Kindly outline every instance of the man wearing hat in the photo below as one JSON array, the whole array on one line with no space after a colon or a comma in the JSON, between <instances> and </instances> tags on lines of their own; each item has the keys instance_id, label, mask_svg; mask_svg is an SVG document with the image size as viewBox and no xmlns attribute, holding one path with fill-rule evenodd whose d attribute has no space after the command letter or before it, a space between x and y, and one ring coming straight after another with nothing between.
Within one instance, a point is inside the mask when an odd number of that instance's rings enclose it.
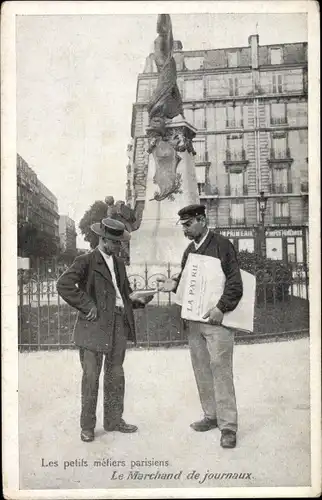
<instances>
[{"instance_id":1,"label":"man wearing hat","mask_svg":"<svg viewBox=\"0 0 322 500\"><path fill-rule=\"evenodd\" d=\"M93 251L77 257L71 266L60 277L57 283L58 293L68 304L76 308L79 312L74 331L74 342L79 347L81 367L83 371L81 389L81 439L86 442L93 441L96 422L96 410L100 375L104 354L104 430L109 431L117 431L125 433L135 432L138 427L126 423L122 418L124 402L124 391L125 385L123 368L127 339L135 341L135 329L133 308L143 307L153 296L142 297L136 292L132 292L126 273L124 262L118 257L122 242L130 240L130 235L121 222L107 217L100 223L95 223L90 227L99 237L99 244Z\"/></svg>"},{"instance_id":2,"label":"man wearing hat","mask_svg":"<svg viewBox=\"0 0 322 500\"><path fill-rule=\"evenodd\" d=\"M168 280L161 285L160 289L166 291L176 291L183 270L187 261L189 253L194 253L219 258L226 280L223 294L217 303L204 315L204 319L210 318L207 323L188 321L188 337L192 363L204 416L203 420L192 423L191 427L196 431L203 432L219 426L221 433L221 447L226 448L234 448L236 444L237 420L237 411L233 375L233 354L234 336L233 331L221 325L225 313L234 310L238 304L243 294L243 287L235 250L230 240L208 229L204 205L190 205L181 209L178 213L184 234L191 242L184 252L181 265L182 270L177 280Z\"/></svg>"}]
</instances>

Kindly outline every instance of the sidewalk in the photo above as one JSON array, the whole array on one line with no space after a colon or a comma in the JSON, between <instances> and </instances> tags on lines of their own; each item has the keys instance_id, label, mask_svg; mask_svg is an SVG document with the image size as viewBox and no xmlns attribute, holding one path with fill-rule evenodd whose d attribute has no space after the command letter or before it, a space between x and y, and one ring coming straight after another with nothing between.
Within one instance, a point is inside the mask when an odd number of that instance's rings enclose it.
<instances>
[{"instance_id":1,"label":"sidewalk","mask_svg":"<svg viewBox=\"0 0 322 500\"><path fill-rule=\"evenodd\" d=\"M187 348L148 351L144 350L128 350L125 362L126 387L125 420L140 426L137 434L104 433L102 427L102 392L98 402L98 419L95 442L87 444L81 442L79 436L80 386L81 373L77 351L43 352L19 355L20 469L20 489L110 488L211 487L310 486L309 343L307 338L294 341L252 345L236 345L234 361L236 393L239 412L239 428L237 449L224 451L219 445L220 435L218 428L202 434L194 432L188 425L202 415ZM186 478L194 470L201 475L197 479ZM106 466L107 458L120 463ZM160 464L153 465L153 461L169 462L168 466ZM143 461L152 461L151 467L145 465Z\"/></svg>"}]
</instances>

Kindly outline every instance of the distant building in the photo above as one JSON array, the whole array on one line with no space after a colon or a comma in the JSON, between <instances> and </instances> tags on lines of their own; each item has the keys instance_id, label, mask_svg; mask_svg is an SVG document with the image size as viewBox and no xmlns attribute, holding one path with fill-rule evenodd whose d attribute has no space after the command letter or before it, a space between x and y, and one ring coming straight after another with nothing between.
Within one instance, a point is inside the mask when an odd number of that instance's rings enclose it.
<instances>
[{"instance_id":1,"label":"distant building","mask_svg":"<svg viewBox=\"0 0 322 500\"><path fill-rule=\"evenodd\" d=\"M54 240L59 241L59 231L58 227L59 223L58 204L56 196L39 180L35 172L31 169L26 161L18 154L17 157L17 198L18 226L29 223L40 231L42 231L53 237Z\"/></svg>"},{"instance_id":2,"label":"distant building","mask_svg":"<svg viewBox=\"0 0 322 500\"><path fill-rule=\"evenodd\" d=\"M260 248L258 239L260 220L258 201L259 193L263 190L268 199L265 217L267 257L298 263L307 261L308 241L308 142L307 99L307 43L299 43L259 46L259 35L251 35L247 46L208 50L183 51L181 42L176 42L174 56L177 64L178 84L183 100L185 118L199 130L194 140L196 171L201 202L206 205L210 226L229 237L239 250L255 251ZM141 220L144 204L148 157L146 153L147 141L145 130L148 123L147 105L157 82L157 72L152 53L147 59L144 72L138 75L136 102L133 106L131 134L133 141L129 156L127 187L128 199L137 216Z\"/></svg>"},{"instance_id":3,"label":"distant building","mask_svg":"<svg viewBox=\"0 0 322 500\"><path fill-rule=\"evenodd\" d=\"M77 235L75 227L75 221L66 215L61 215L59 221L59 227L60 247L63 252L76 252L76 241Z\"/></svg>"}]
</instances>

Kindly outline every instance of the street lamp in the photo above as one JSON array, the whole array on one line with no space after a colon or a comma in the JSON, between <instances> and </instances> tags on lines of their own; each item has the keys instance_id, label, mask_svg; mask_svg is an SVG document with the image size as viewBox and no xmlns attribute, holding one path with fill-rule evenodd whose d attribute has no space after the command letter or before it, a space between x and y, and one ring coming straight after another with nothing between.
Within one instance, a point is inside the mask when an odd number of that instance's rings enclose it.
<instances>
[{"instance_id":1,"label":"street lamp","mask_svg":"<svg viewBox=\"0 0 322 500\"><path fill-rule=\"evenodd\" d=\"M267 256L266 255L266 249L265 228L265 216L267 205L267 203L268 197L264 195L264 191L261 191L259 196L258 199L259 208L261 221L261 252L263 257Z\"/></svg>"}]
</instances>

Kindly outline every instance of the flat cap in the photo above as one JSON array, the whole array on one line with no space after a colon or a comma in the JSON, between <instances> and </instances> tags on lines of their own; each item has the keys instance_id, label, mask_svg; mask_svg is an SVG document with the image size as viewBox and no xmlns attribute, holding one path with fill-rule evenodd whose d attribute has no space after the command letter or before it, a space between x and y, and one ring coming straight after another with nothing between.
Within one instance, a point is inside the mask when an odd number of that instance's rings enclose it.
<instances>
[{"instance_id":1,"label":"flat cap","mask_svg":"<svg viewBox=\"0 0 322 500\"><path fill-rule=\"evenodd\" d=\"M194 204L186 206L179 210L178 214L180 218L179 221L186 221L190 219L199 215L205 215L205 206L200 204Z\"/></svg>"}]
</instances>

